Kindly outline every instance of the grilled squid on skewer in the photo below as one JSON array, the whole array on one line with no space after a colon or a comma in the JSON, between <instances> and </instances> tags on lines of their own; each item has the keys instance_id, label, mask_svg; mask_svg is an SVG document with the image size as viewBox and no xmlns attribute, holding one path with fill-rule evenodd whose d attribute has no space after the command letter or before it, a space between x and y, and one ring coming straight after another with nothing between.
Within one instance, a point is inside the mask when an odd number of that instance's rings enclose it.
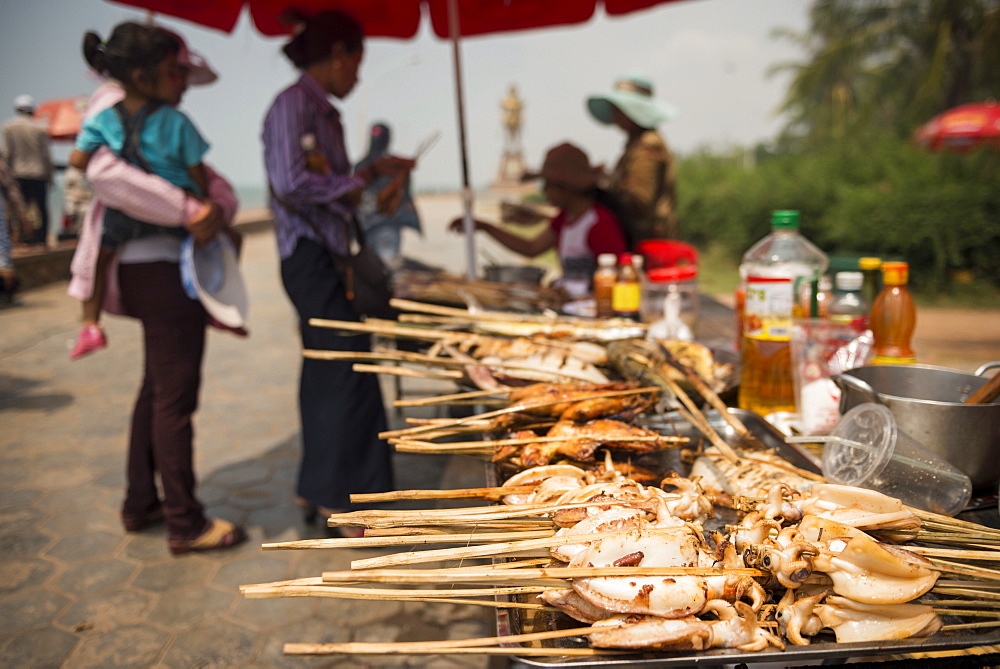
<instances>
[{"instance_id":1,"label":"grilled squid on skewer","mask_svg":"<svg viewBox=\"0 0 1000 669\"><path fill-rule=\"evenodd\" d=\"M758 625L755 612L743 602L732 603L716 600L705 603L704 613L712 613L718 616L718 620L705 620L692 616L680 619L665 619L652 616L621 615L594 623L595 627L609 628L589 635L590 645L600 648L675 650L704 650L710 648L735 648L746 651L758 651L773 646L784 649L784 643L773 634Z\"/></svg>"},{"instance_id":2,"label":"grilled squid on skewer","mask_svg":"<svg viewBox=\"0 0 1000 669\"><path fill-rule=\"evenodd\" d=\"M838 642L865 642L893 640L929 636L941 628L942 622L931 606L911 603L897 604L864 604L842 596L831 595L825 590L797 597L795 591L789 590L778 605L776 615L781 633L795 645L809 645L809 638L826 628L833 630Z\"/></svg>"}]
</instances>

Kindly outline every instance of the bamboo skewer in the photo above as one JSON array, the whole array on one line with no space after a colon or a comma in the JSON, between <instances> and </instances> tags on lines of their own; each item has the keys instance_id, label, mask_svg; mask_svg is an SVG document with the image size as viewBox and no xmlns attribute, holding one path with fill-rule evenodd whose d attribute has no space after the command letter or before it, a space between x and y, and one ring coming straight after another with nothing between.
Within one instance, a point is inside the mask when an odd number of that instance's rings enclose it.
<instances>
[{"instance_id":1,"label":"bamboo skewer","mask_svg":"<svg viewBox=\"0 0 1000 669\"><path fill-rule=\"evenodd\" d=\"M354 494L350 496L351 502L357 504L366 504L396 501L459 499L473 499L498 500L507 495L529 493L535 489L535 485L474 488L462 489L426 490L399 490L380 493Z\"/></svg>"},{"instance_id":2,"label":"bamboo skewer","mask_svg":"<svg viewBox=\"0 0 1000 669\"><path fill-rule=\"evenodd\" d=\"M432 642L438 645L419 647L413 647L403 642L377 643L348 642L327 644L285 643L284 650L285 655L328 655L337 654L360 655L395 655L436 654L493 655L502 656L507 655L541 657L583 657L625 655L635 651L624 651L587 648L568 648L485 646L477 647L452 646L453 642Z\"/></svg>"},{"instance_id":3,"label":"bamboo skewer","mask_svg":"<svg viewBox=\"0 0 1000 669\"><path fill-rule=\"evenodd\" d=\"M410 535L330 539L318 539L268 543L262 544L262 550L298 550L316 548L364 548L388 546L438 544L445 543L469 543L475 541L501 542L522 539L540 539L554 535L554 530L503 532L486 534L480 533L448 534L417 536Z\"/></svg>"},{"instance_id":4,"label":"bamboo skewer","mask_svg":"<svg viewBox=\"0 0 1000 669\"><path fill-rule=\"evenodd\" d=\"M550 582L559 583L576 578L635 577L721 576L729 575L758 577L768 575L761 570L749 568L691 567L568 567L500 569L491 567L480 566L449 569L371 569L331 572L324 572L322 578L325 583L361 583L422 584L441 585L451 583L486 583L501 582L510 585L546 585Z\"/></svg>"},{"instance_id":5,"label":"bamboo skewer","mask_svg":"<svg viewBox=\"0 0 1000 669\"><path fill-rule=\"evenodd\" d=\"M963 559L977 561L991 561L1000 562L1000 551L996 550L984 550L976 551L914 546L908 546L907 550L913 553L930 557L934 557Z\"/></svg>"},{"instance_id":6,"label":"bamboo skewer","mask_svg":"<svg viewBox=\"0 0 1000 669\"><path fill-rule=\"evenodd\" d=\"M461 379L464 375L460 372L449 370L415 370L410 368L397 366L362 364L359 363L352 365L352 370L358 372L385 374L415 378L452 381Z\"/></svg>"},{"instance_id":7,"label":"bamboo skewer","mask_svg":"<svg viewBox=\"0 0 1000 669\"><path fill-rule=\"evenodd\" d=\"M455 401L462 401L489 397L508 394L509 392L493 390L478 390L454 394L433 396L426 398L410 400L396 400L393 406L400 407L416 407L451 404Z\"/></svg>"},{"instance_id":8,"label":"bamboo skewer","mask_svg":"<svg viewBox=\"0 0 1000 669\"><path fill-rule=\"evenodd\" d=\"M522 644L576 636L582 636L596 632L607 631L607 627L584 627L522 634L516 635L446 641L430 641L375 643L363 643L359 642L339 644L298 644L303 646L322 646L329 647L338 646L359 648L373 646L384 648L393 647L393 654L405 654L415 652L439 652L443 646L452 649L480 649L505 645ZM508 650L538 650L541 648L519 648L515 647ZM288 648L297 644L285 644L285 653L289 652ZM568 650L548 648L543 650Z\"/></svg>"},{"instance_id":9,"label":"bamboo skewer","mask_svg":"<svg viewBox=\"0 0 1000 669\"><path fill-rule=\"evenodd\" d=\"M597 541L606 537L627 534L628 530L581 535L555 536L551 533L543 538L518 540L488 544L408 552L352 561L352 569L384 568L402 565L441 561L480 558L530 551L547 550L554 546L591 542Z\"/></svg>"},{"instance_id":10,"label":"bamboo skewer","mask_svg":"<svg viewBox=\"0 0 1000 669\"><path fill-rule=\"evenodd\" d=\"M546 611L557 610L552 607L542 604L491 599L476 599L476 597L492 597L515 594L537 594L547 589L538 586L524 587L435 590L398 589L340 586L332 586L327 584L309 585L294 585L277 583L242 586L241 592L247 599L306 597L375 600L410 601L474 605L496 608L515 608L527 610Z\"/></svg>"},{"instance_id":11,"label":"bamboo skewer","mask_svg":"<svg viewBox=\"0 0 1000 669\"><path fill-rule=\"evenodd\" d=\"M441 443L400 438L389 439L397 451L416 453L447 453L478 452L493 453L497 447L563 442L573 440L587 440L598 442L600 446L614 448L616 444L632 442L663 444L667 446L674 446L690 443L690 438L663 435L653 436L635 436L607 437L599 435L580 434L561 437L540 437L464 442L451 442Z\"/></svg>"},{"instance_id":12,"label":"bamboo skewer","mask_svg":"<svg viewBox=\"0 0 1000 669\"><path fill-rule=\"evenodd\" d=\"M560 404L575 403L593 399L616 398L645 393L659 393L660 389L656 387L645 387L636 389L609 391L600 391L569 399L565 398L541 403L520 403L501 409L456 419L449 424L453 425L463 425L476 420L490 419L505 415L522 411L539 409ZM425 425L401 430L380 433L379 438L397 437L429 431ZM442 424L437 427L446 427L448 424Z\"/></svg>"}]
</instances>

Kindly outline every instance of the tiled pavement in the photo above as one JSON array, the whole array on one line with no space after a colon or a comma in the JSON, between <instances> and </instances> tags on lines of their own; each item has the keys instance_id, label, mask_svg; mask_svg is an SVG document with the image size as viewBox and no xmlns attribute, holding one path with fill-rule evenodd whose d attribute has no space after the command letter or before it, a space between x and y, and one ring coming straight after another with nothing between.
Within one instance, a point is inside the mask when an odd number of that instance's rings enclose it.
<instances>
[{"instance_id":1,"label":"tiled pavement","mask_svg":"<svg viewBox=\"0 0 1000 669\"><path fill-rule=\"evenodd\" d=\"M298 446L295 394L299 355L293 315L280 287L272 235L249 235L243 265L252 296L251 337L244 341L216 332L210 333L200 411L196 418L196 447L201 496L211 514L248 525L250 541L234 550L177 557L168 554L163 527L126 535L119 521L128 415L140 375L141 353L138 327L128 319L107 318L110 349L72 363L67 354L75 332L78 304L65 296L64 281L26 292L23 305L0 312L0 665L14 667L161 666L180 667L367 666L486 667L485 658L460 656L354 658L294 658L281 655L284 642L374 641L462 638L493 634L491 612L477 607L308 598L244 600L236 589L243 584L319 575L322 571L348 568L350 561L375 551L261 551L260 543L319 536L319 530L304 526L292 501ZM482 486L482 463L458 458L396 455L397 486L404 488Z\"/></svg>"}]
</instances>

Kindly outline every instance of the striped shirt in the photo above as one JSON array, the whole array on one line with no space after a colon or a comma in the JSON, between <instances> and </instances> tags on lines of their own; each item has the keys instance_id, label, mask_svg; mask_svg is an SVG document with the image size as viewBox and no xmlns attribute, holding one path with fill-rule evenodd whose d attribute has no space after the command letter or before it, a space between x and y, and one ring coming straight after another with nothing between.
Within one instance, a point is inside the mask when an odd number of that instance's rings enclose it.
<instances>
[{"instance_id":1,"label":"striped shirt","mask_svg":"<svg viewBox=\"0 0 1000 669\"><path fill-rule=\"evenodd\" d=\"M300 237L310 239L340 253L346 253L348 246L349 217L354 212L335 201L344 194L364 185L362 180L351 175L351 164L347 154L339 111L329 103L327 93L310 76L303 74L298 81L278 95L265 117L262 136L266 172L274 193L296 211L289 211L278 201L272 201L279 255L283 260L292 254ZM324 174L307 169L303 138L306 134L315 137L316 151L322 155L330 169ZM321 238L300 214L309 218L321 232Z\"/></svg>"}]
</instances>

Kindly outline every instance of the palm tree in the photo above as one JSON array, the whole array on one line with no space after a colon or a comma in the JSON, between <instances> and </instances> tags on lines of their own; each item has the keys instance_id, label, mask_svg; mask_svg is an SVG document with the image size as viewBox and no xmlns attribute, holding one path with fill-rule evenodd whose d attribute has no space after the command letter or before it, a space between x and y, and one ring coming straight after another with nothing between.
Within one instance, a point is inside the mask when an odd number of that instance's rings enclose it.
<instances>
[{"instance_id":1,"label":"palm tree","mask_svg":"<svg viewBox=\"0 0 1000 669\"><path fill-rule=\"evenodd\" d=\"M777 35L795 40L808 52L808 62L781 65L774 69L791 69L795 74L781 109L792 117L784 133L785 139L818 142L839 139L871 129L907 137L918 125L940 111L965 102L1000 97L1000 0L816 0L810 11L810 31L804 35L785 30Z\"/></svg>"}]
</instances>

